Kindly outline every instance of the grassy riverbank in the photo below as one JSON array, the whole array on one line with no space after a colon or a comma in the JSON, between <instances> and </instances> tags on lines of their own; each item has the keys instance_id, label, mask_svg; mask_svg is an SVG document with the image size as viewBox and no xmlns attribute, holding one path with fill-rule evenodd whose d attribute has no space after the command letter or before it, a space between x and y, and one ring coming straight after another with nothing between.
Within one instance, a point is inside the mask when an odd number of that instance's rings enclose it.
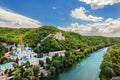
<instances>
[{"instance_id":1,"label":"grassy riverbank","mask_svg":"<svg viewBox=\"0 0 120 80\"><path fill-rule=\"evenodd\" d=\"M104 57L103 61L101 65L101 69L100 78L102 80L120 80L120 45L118 44L119 45L114 45L110 47Z\"/></svg>"}]
</instances>

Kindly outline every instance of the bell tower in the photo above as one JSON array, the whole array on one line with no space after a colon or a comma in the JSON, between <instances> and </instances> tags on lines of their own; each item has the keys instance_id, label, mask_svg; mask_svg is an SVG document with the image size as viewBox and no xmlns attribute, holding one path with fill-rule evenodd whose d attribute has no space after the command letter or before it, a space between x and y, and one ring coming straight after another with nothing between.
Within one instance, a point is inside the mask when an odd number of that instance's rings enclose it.
<instances>
[{"instance_id":1,"label":"bell tower","mask_svg":"<svg viewBox=\"0 0 120 80\"><path fill-rule=\"evenodd\" d=\"M21 38L19 39L19 43L20 45L22 50L26 49L24 48L23 39Z\"/></svg>"}]
</instances>

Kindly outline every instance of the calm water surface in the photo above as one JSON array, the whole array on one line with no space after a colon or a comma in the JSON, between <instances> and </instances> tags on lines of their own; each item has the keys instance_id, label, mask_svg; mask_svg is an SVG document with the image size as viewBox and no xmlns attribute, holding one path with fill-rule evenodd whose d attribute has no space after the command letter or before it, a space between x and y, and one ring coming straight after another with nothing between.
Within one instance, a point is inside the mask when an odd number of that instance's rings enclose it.
<instances>
[{"instance_id":1,"label":"calm water surface","mask_svg":"<svg viewBox=\"0 0 120 80\"><path fill-rule=\"evenodd\" d=\"M92 53L89 57L85 58L82 62L78 63L78 64L67 71L66 71L62 73L57 77L52 80L99 80L100 66L100 65L102 61L103 57L107 50L107 48L103 48L97 51Z\"/></svg>"}]
</instances>

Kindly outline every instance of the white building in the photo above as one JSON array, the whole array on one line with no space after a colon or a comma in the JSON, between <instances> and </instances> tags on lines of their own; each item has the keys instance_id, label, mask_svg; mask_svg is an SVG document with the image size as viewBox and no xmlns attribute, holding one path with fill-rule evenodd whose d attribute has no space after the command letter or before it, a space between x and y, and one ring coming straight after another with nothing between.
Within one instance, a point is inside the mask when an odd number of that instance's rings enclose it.
<instances>
[{"instance_id":1,"label":"white building","mask_svg":"<svg viewBox=\"0 0 120 80\"><path fill-rule=\"evenodd\" d=\"M65 50L52 52L47 53L50 54L41 58L37 58L37 53L33 52L32 48L31 48L27 46L24 47L23 42L22 44L22 39L17 46L13 45L8 46L7 48L10 48L8 49L9 51L8 55L7 53L7 58L12 61L12 60L15 61L20 65L22 64L20 63L27 63L25 62L29 61L31 65L38 65L40 60L44 62L45 64L46 62L46 58L48 58L53 59L51 58L57 54L59 55L57 56L65 56L65 52L67 52ZM6 71L5 70L9 69L13 69L13 63L15 62L11 62L4 64L0 65L0 74L2 74ZM56 37L56 38L60 36L62 36L62 35L60 32Z\"/></svg>"},{"instance_id":2,"label":"white building","mask_svg":"<svg viewBox=\"0 0 120 80\"><path fill-rule=\"evenodd\" d=\"M63 36L61 32L57 33L53 36L58 40L65 40L65 37Z\"/></svg>"},{"instance_id":3,"label":"white building","mask_svg":"<svg viewBox=\"0 0 120 80\"><path fill-rule=\"evenodd\" d=\"M25 63L25 62L29 61L32 65L39 64L39 62L37 58L36 59L37 53L33 52L33 50L29 47L28 46L24 47L23 46L23 45L18 44L17 46L13 45L11 46L12 50L11 53L13 54L9 54L7 58L10 60L15 61L17 61L19 65L23 62Z\"/></svg>"},{"instance_id":4,"label":"white building","mask_svg":"<svg viewBox=\"0 0 120 80\"><path fill-rule=\"evenodd\" d=\"M49 52L49 56L56 56L54 55L58 54L58 56L65 56L65 54L66 50L63 50L61 51Z\"/></svg>"},{"instance_id":5,"label":"white building","mask_svg":"<svg viewBox=\"0 0 120 80\"><path fill-rule=\"evenodd\" d=\"M0 76L3 75L4 75L4 70L0 70Z\"/></svg>"},{"instance_id":6,"label":"white building","mask_svg":"<svg viewBox=\"0 0 120 80\"><path fill-rule=\"evenodd\" d=\"M1 64L0 67L0 75L3 75L4 74L6 70L11 70L9 69L13 70L15 68L13 66L14 62L7 62L9 63Z\"/></svg>"},{"instance_id":7,"label":"white building","mask_svg":"<svg viewBox=\"0 0 120 80\"><path fill-rule=\"evenodd\" d=\"M21 63L27 63L25 62L29 61L31 65L38 65L39 63L39 59L37 58L23 58L17 62L19 63L17 64L21 65Z\"/></svg>"}]
</instances>

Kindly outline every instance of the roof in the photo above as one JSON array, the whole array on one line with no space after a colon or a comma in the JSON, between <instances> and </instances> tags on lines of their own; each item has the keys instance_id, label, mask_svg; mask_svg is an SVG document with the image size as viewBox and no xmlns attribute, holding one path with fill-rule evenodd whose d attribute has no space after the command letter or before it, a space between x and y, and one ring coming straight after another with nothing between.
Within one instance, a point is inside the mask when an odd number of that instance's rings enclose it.
<instances>
[{"instance_id":1,"label":"roof","mask_svg":"<svg viewBox=\"0 0 120 80\"><path fill-rule=\"evenodd\" d=\"M67 51L65 50L61 50L61 51L49 52L49 54L54 53L65 53Z\"/></svg>"},{"instance_id":2,"label":"roof","mask_svg":"<svg viewBox=\"0 0 120 80\"><path fill-rule=\"evenodd\" d=\"M38 59L42 61L45 61L46 59L47 58L52 59L52 57L50 56L44 56L46 57L38 58Z\"/></svg>"},{"instance_id":3,"label":"roof","mask_svg":"<svg viewBox=\"0 0 120 80\"><path fill-rule=\"evenodd\" d=\"M20 60L18 61L24 62L29 61L29 58L25 58L27 57L23 58Z\"/></svg>"},{"instance_id":4,"label":"roof","mask_svg":"<svg viewBox=\"0 0 120 80\"><path fill-rule=\"evenodd\" d=\"M16 46L14 45L9 45L5 47L9 49L12 48L16 48Z\"/></svg>"},{"instance_id":5,"label":"roof","mask_svg":"<svg viewBox=\"0 0 120 80\"><path fill-rule=\"evenodd\" d=\"M31 50L31 48L27 46L24 48L27 50Z\"/></svg>"},{"instance_id":6,"label":"roof","mask_svg":"<svg viewBox=\"0 0 120 80\"><path fill-rule=\"evenodd\" d=\"M17 46L13 45L12 48L15 49L16 47Z\"/></svg>"},{"instance_id":7,"label":"roof","mask_svg":"<svg viewBox=\"0 0 120 80\"><path fill-rule=\"evenodd\" d=\"M15 57L19 56L16 54L10 54L10 56Z\"/></svg>"},{"instance_id":8,"label":"roof","mask_svg":"<svg viewBox=\"0 0 120 80\"><path fill-rule=\"evenodd\" d=\"M19 44L16 46L19 48L21 48L21 45Z\"/></svg>"},{"instance_id":9,"label":"roof","mask_svg":"<svg viewBox=\"0 0 120 80\"><path fill-rule=\"evenodd\" d=\"M7 46L5 47L9 49L14 45L9 45Z\"/></svg>"},{"instance_id":10,"label":"roof","mask_svg":"<svg viewBox=\"0 0 120 80\"><path fill-rule=\"evenodd\" d=\"M7 62L9 63L1 64L0 66L5 67L10 66L14 64L14 62Z\"/></svg>"}]
</instances>

